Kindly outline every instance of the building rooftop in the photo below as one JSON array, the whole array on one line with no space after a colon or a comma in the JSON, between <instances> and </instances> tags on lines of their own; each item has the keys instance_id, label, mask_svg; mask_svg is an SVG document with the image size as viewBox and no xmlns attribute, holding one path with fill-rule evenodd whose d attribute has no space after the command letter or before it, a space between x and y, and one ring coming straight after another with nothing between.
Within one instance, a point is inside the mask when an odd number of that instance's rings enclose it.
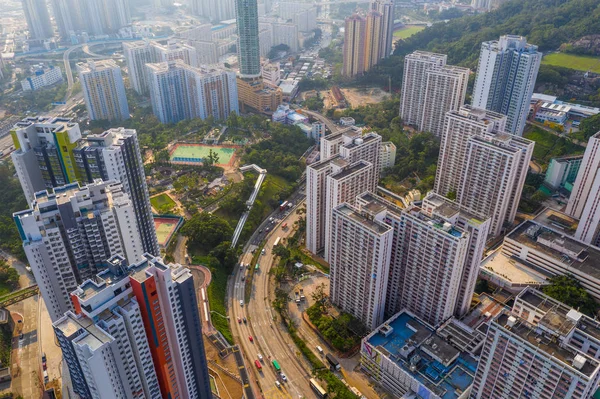
<instances>
[{"instance_id":1,"label":"building rooftop","mask_svg":"<svg viewBox=\"0 0 600 399\"><path fill-rule=\"evenodd\" d=\"M102 329L94 324L90 324L86 329L87 333L82 335L74 340L73 342L79 345L84 346L88 346L92 350L97 350L105 344L115 340Z\"/></svg>"},{"instance_id":2,"label":"building rooftop","mask_svg":"<svg viewBox=\"0 0 600 399\"><path fill-rule=\"evenodd\" d=\"M484 274L492 274L497 279L504 280L509 287L513 285L516 287L527 285L540 286L548 284L548 280L552 275L518 258L508 256L502 252L502 248L499 248L485 258L481 261L480 268L484 270Z\"/></svg>"},{"instance_id":3,"label":"building rooftop","mask_svg":"<svg viewBox=\"0 0 600 399\"><path fill-rule=\"evenodd\" d=\"M366 342L382 355L390 360L434 393L444 399L456 399L471 386L477 366L477 362L470 354L460 351L446 340L435 333L431 327L406 311L401 311L365 338Z\"/></svg>"},{"instance_id":4,"label":"building rooftop","mask_svg":"<svg viewBox=\"0 0 600 399\"><path fill-rule=\"evenodd\" d=\"M600 278L600 249L583 243L572 238L567 235L559 233L533 221L529 220L522 223L505 237L507 237L542 253L558 262L568 266L568 268L577 270L582 273L590 275L596 278Z\"/></svg>"},{"instance_id":5,"label":"building rooftop","mask_svg":"<svg viewBox=\"0 0 600 399\"><path fill-rule=\"evenodd\" d=\"M478 225L489 219L483 215L467 210L455 202L448 199L434 192L429 192L424 201L429 202L436 207L433 212L443 217L448 219L452 218L458 214L465 219L469 221L469 224Z\"/></svg>"},{"instance_id":6,"label":"building rooftop","mask_svg":"<svg viewBox=\"0 0 600 399\"><path fill-rule=\"evenodd\" d=\"M362 160L344 167L342 170L337 173L331 175L330 178L337 180L341 180L348 176L361 170L367 169L373 165L368 162Z\"/></svg>"},{"instance_id":7,"label":"building rooftop","mask_svg":"<svg viewBox=\"0 0 600 399\"><path fill-rule=\"evenodd\" d=\"M342 214L348 218L360 224L364 227L379 235L383 234L391 230L391 227L382 223L375 221L368 217L364 214L357 211L356 209L345 203L333 209Z\"/></svg>"},{"instance_id":8,"label":"building rooftop","mask_svg":"<svg viewBox=\"0 0 600 399\"><path fill-rule=\"evenodd\" d=\"M572 217L560 211L550 208L544 208L533 220L538 223L556 231L562 232L570 236L574 235L578 226L579 220Z\"/></svg>"}]
</instances>

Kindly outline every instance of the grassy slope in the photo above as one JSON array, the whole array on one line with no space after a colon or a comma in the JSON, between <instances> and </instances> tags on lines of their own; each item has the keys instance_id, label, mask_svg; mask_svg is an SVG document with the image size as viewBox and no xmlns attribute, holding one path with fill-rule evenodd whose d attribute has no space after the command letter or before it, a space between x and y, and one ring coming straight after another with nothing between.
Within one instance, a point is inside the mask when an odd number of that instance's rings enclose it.
<instances>
[{"instance_id":1,"label":"grassy slope","mask_svg":"<svg viewBox=\"0 0 600 399\"><path fill-rule=\"evenodd\" d=\"M405 39L421 31L426 28L423 26L410 26L397 30L396 30L393 35L395 39Z\"/></svg>"},{"instance_id":2,"label":"grassy slope","mask_svg":"<svg viewBox=\"0 0 600 399\"><path fill-rule=\"evenodd\" d=\"M542 63L545 64L564 67L582 71L587 71L589 70L596 73L600 73L600 58L594 57L562 53L552 53L543 57Z\"/></svg>"}]
</instances>

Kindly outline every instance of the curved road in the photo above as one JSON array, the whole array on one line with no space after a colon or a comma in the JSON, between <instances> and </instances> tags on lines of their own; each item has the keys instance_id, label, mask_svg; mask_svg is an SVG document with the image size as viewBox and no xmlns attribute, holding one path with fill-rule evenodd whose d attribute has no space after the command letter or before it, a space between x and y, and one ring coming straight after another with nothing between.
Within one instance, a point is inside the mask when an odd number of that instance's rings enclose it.
<instances>
[{"instance_id":1,"label":"curved road","mask_svg":"<svg viewBox=\"0 0 600 399\"><path fill-rule=\"evenodd\" d=\"M268 235L265 247L265 255L259 255L260 269L254 274L251 302L240 306L240 300L244 299L244 283L241 279L247 272L238 267L229 288L229 312L231 316L232 329L235 339L241 346L246 359L246 366L253 375L251 381L258 382L263 398L299 398L312 391L307 380L311 377L309 368L299 354L297 349L283 330L280 322L274 320L277 312L271 308L271 300L269 295L270 271L274 264L274 260L272 252L273 244L277 237L287 237L293 233L293 224L299 218L294 209L278 224L273 227L273 231ZM281 378L275 371L271 363L274 358L278 361L288 381L284 383ZM242 257L241 261L245 264L250 263L253 256L249 248ZM258 358L259 352L263 357L262 370L258 371L254 363ZM237 319L247 318L248 324L238 323ZM285 231L281 226L285 221L289 226ZM275 381L280 381L282 387L277 389ZM249 336L253 336L253 342L249 341ZM251 244L250 248L256 247Z\"/></svg>"},{"instance_id":2,"label":"curved road","mask_svg":"<svg viewBox=\"0 0 600 399\"><path fill-rule=\"evenodd\" d=\"M336 132L339 128L339 127L330 120L323 115L317 112L311 111L306 109L302 109L302 112L314 118L319 120L319 121L323 122L330 131L332 133Z\"/></svg>"}]
</instances>

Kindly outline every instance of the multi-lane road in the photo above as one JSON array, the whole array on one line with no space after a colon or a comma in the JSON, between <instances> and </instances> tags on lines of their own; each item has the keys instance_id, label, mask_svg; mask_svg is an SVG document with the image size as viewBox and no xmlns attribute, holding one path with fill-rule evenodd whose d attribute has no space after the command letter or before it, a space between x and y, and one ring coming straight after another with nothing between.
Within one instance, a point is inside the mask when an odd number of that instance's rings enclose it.
<instances>
[{"instance_id":1,"label":"multi-lane road","mask_svg":"<svg viewBox=\"0 0 600 399\"><path fill-rule=\"evenodd\" d=\"M233 284L229 288L229 308L234 337L241 347L245 356L246 367L250 373L253 384L265 398L299 398L312 391L309 385L310 371L302 358L298 357L297 350L283 330L276 313L272 308L269 292L271 276L269 272L275 261L272 251L275 240L279 237L284 238L293 234L293 226L300 216L293 210L288 212L282 220L275 223L266 238L264 255L259 255L260 268L254 275L250 303L243 303L245 295L245 283L241 278L247 274L247 269L236 268ZM253 258L252 249L257 247L251 244L240 260L245 264L249 264ZM275 370L272 363L275 359L280 365L286 381ZM258 353L262 355L261 370L256 367L255 361L259 359ZM285 222L288 226L284 231L282 227ZM241 322L245 316L247 323ZM276 381L280 382L280 387L277 386Z\"/></svg>"}]
</instances>

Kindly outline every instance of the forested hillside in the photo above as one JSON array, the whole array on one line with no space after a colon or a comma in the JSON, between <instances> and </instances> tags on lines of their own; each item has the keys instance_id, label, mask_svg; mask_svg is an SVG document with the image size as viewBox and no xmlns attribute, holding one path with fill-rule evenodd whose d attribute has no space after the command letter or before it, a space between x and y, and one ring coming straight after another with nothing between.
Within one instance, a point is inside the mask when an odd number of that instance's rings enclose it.
<instances>
[{"instance_id":1,"label":"forested hillside","mask_svg":"<svg viewBox=\"0 0 600 399\"><path fill-rule=\"evenodd\" d=\"M401 83L403 60L403 56L416 50L425 50L447 54L449 63L476 69L480 46L483 41L496 39L503 34L525 35L530 43L537 44L541 52L555 50L563 44L600 31L600 0L512 0L493 12L450 20L446 23L438 23L400 42L396 48L393 56L383 61L375 68L361 79L365 84L369 81L386 84L388 75L392 76L394 86L399 87Z\"/></svg>"}]
</instances>

